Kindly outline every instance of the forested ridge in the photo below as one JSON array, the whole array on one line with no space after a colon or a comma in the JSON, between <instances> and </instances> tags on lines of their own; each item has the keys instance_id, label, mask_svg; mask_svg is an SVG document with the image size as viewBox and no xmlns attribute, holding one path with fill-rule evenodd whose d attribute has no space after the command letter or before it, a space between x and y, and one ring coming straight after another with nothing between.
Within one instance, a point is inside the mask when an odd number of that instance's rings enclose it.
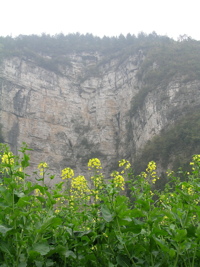
<instances>
[{"instance_id":1,"label":"forested ridge","mask_svg":"<svg viewBox=\"0 0 200 267\"><path fill-rule=\"evenodd\" d=\"M27 58L35 59L37 63L43 65L43 67L54 70L57 64L70 64L68 56L70 53L97 52L101 54L104 61L107 57L107 60L117 57L122 61L132 54L136 53L141 50L145 56L145 60L140 71L139 70L138 77L146 79L151 86L156 86L161 82L168 81L173 75L180 74L185 75L185 79L189 79L198 78L200 74L200 42L185 36L180 37L178 42L166 36L160 36L154 32L150 34L141 33L137 36L129 34L115 37L105 37L101 38L90 34L83 35L78 33L65 35L63 34L59 34L52 36L47 34L37 35L20 35L14 38L10 36L4 37L0 37L0 60L7 57L19 56L23 56ZM158 68L149 69L153 64L158 66Z\"/></svg>"}]
</instances>

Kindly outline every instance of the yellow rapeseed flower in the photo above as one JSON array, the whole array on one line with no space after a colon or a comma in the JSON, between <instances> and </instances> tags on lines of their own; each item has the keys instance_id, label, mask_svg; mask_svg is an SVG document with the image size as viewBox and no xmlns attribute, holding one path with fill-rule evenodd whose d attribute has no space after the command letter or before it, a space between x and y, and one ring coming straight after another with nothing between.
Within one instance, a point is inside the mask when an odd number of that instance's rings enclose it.
<instances>
[{"instance_id":1,"label":"yellow rapeseed flower","mask_svg":"<svg viewBox=\"0 0 200 267\"><path fill-rule=\"evenodd\" d=\"M72 195L76 198L81 198L87 195L87 192L88 194L90 190L89 190L87 181L85 177L81 175L78 176L73 178L72 179L71 185L71 189L70 191Z\"/></svg>"},{"instance_id":2,"label":"yellow rapeseed flower","mask_svg":"<svg viewBox=\"0 0 200 267\"><path fill-rule=\"evenodd\" d=\"M119 161L119 167L125 166L125 169L129 169L131 166L130 162L127 160L123 159Z\"/></svg>"},{"instance_id":3,"label":"yellow rapeseed flower","mask_svg":"<svg viewBox=\"0 0 200 267\"><path fill-rule=\"evenodd\" d=\"M141 174L143 178L146 178L147 177L147 173L146 172L142 172Z\"/></svg>"},{"instance_id":4,"label":"yellow rapeseed flower","mask_svg":"<svg viewBox=\"0 0 200 267\"><path fill-rule=\"evenodd\" d=\"M39 172L40 170L40 175L43 176L44 175L44 171L47 167L48 169L48 164L45 162L41 162L38 166Z\"/></svg>"},{"instance_id":5,"label":"yellow rapeseed flower","mask_svg":"<svg viewBox=\"0 0 200 267\"><path fill-rule=\"evenodd\" d=\"M2 163L10 164L13 165L14 163L13 153L11 152L7 152L9 153L4 153L1 159L2 161Z\"/></svg>"},{"instance_id":6,"label":"yellow rapeseed flower","mask_svg":"<svg viewBox=\"0 0 200 267\"><path fill-rule=\"evenodd\" d=\"M91 176L91 180L92 180L95 187L101 189L102 189L103 178L103 174L101 173L97 174L99 175Z\"/></svg>"},{"instance_id":7,"label":"yellow rapeseed flower","mask_svg":"<svg viewBox=\"0 0 200 267\"><path fill-rule=\"evenodd\" d=\"M56 208L55 213L58 213L62 210L57 209Z\"/></svg>"},{"instance_id":8,"label":"yellow rapeseed flower","mask_svg":"<svg viewBox=\"0 0 200 267\"><path fill-rule=\"evenodd\" d=\"M152 181L153 184L155 184L155 182L159 179L160 179L157 175L155 169L156 171L156 163L154 161L150 161L148 164L147 169L146 167L146 172L148 173L143 172L142 175L144 178L151 176L149 177L153 178Z\"/></svg>"},{"instance_id":9,"label":"yellow rapeseed flower","mask_svg":"<svg viewBox=\"0 0 200 267\"><path fill-rule=\"evenodd\" d=\"M41 162L38 166L38 169L45 168L49 167L47 166L49 165L45 162Z\"/></svg>"},{"instance_id":10,"label":"yellow rapeseed flower","mask_svg":"<svg viewBox=\"0 0 200 267\"><path fill-rule=\"evenodd\" d=\"M148 164L148 166L146 170L149 174L151 172L152 173L155 169L156 171L156 163L154 161L150 161Z\"/></svg>"},{"instance_id":11,"label":"yellow rapeseed flower","mask_svg":"<svg viewBox=\"0 0 200 267\"><path fill-rule=\"evenodd\" d=\"M193 195L194 192L192 187L189 187L188 189L188 193L189 195Z\"/></svg>"},{"instance_id":12,"label":"yellow rapeseed flower","mask_svg":"<svg viewBox=\"0 0 200 267\"><path fill-rule=\"evenodd\" d=\"M183 190L190 195L193 195L194 193L194 191L193 186L187 185L182 184L181 186L182 190Z\"/></svg>"},{"instance_id":13,"label":"yellow rapeseed flower","mask_svg":"<svg viewBox=\"0 0 200 267\"><path fill-rule=\"evenodd\" d=\"M89 188L87 186L87 181L84 176L80 175L72 179L71 187L74 189L81 191L81 190Z\"/></svg>"},{"instance_id":14,"label":"yellow rapeseed flower","mask_svg":"<svg viewBox=\"0 0 200 267\"><path fill-rule=\"evenodd\" d=\"M192 161L200 162L200 155L194 155L192 159L194 160Z\"/></svg>"},{"instance_id":15,"label":"yellow rapeseed flower","mask_svg":"<svg viewBox=\"0 0 200 267\"><path fill-rule=\"evenodd\" d=\"M74 171L70 168L68 167L64 169L61 171L61 176L63 180L68 178L72 178L74 175Z\"/></svg>"},{"instance_id":16,"label":"yellow rapeseed flower","mask_svg":"<svg viewBox=\"0 0 200 267\"><path fill-rule=\"evenodd\" d=\"M102 169L100 160L97 158L93 158L89 160L88 164L88 168L90 171L91 168L96 169Z\"/></svg>"},{"instance_id":17,"label":"yellow rapeseed flower","mask_svg":"<svg viewBox=\"0 0 200 267\"><path fill-rule=\"evenodd\" d=\"M42 196L42 192L41 194L40 189L35 189L34 192L35 196Z\"/></svg>"},{"instance_id":18,"label":"yellow rapeseed flower","mask_svg":"<svg viewBox=\"0 0 200 267\"><path fill-rule=\"evenodd\" d=\"M123 191L124 189L124 185L125 183L124 178L119 172L115 171L111 173L111 175L113 178L113 182L115 186L122 189Z\"/></svg>"},{"instance_id":19,"label":"yellow rapeseed flower","mask_svg":"<svg viewBox=\"0 0 200 267\"><path fill-rule=\"evenodd\" d=\"M169 169L166 173L168 177L172 175L174 172L170 170Z\"/></svg>"}]
</instances>

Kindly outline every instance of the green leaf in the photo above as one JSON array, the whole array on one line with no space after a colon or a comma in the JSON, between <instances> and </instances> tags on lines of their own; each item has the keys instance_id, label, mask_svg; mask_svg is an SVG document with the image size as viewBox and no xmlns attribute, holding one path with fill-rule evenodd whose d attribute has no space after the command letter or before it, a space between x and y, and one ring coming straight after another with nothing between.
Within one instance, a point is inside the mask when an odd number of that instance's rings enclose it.
<instances>
[{"instance_id":1,"label":"green leaf","mask_svg":"<svg viewBox=\"0 0 200 267\"><path fill-rule=\"evenodd\" d=\"M73 235L73 231L72 228L66 227L66 231L70 234L71 237Z\"/></svg>"},{"instance_id":2,"label":"green leaf","mask_svg":"<svg viewBox=\"0 0 200 267\"><path fill-rule=\"evenodd\" d=\"M15 195L20 198L25 196L23 192L21 192L15 191L14 194Z\"/></svg>"},{"instance_id":3,"label":"green leaf","mask_svg":"<svg viewBox=\"0 0 200 267\"><path fill-rule=\"evenodd\" d=\"M43 267L43 263L45 262L41 261L36 261L35 259L34 263L35 262L36 267Z\"/></svg>"},{"instance_id":4,"label":"green leaf","mask_svg":"<svg viewBox=\"0 0 200 267\"><path fill-rule=\"evenodd\" d=\"M124 245L125 243L122 237L118 234L116 234L116 236L117 238L120 243L120 244Z\"/></svg>"},{"instance_id":5,"label":"green leaf","mask_svg":"<svg viewBox=\"0 0 200 267\"><path fill-rule=\"evenodd\" d=\"M1 212L3 208L4 209L8 207L10 206L8 204L7 206L4 202L3 204L4 200L3 198L0 198L0 202Z\"/></svg>"},{"instance_id":6,"label":"green leaf","mask_svg":"<svg viewBox=\"0 0 200 267\"><path fill-rule=\"evenodd\" d=\"M123 255L118 255L116 259L119 266L124 267L129 267L133 266L129 259Z\"/></svg>"},{"instance_id":7,"label":"green leaf","mask_svg":"<svg viewBox=\"0 0 200 267\"><path fill-rule=\"evenodd\" d=\"M55 175L50 175L51 176L49 177L52 181L55 177Z\"/></svg>"},{"instance_id":8,"label":"green leaf","mask_svg":"<svg viewBox=\"0 0 200 267\"><path fill-rule=\"evenodd\" d=\"M33 186L30 186L28 189L28 191L27 189L25 193L28 194L35 190L35 189L39 189L42 194L45 194L47 188L37 184ZM29 185L31 185L30 183Z\"/></svg>"},{"instance_id":9,"label":"green leaf","mask_svg":"<svg viewBox=\"0 0 200 267\"><path fill-rule=\"evenodd\" d=\"M137 199L136 202L137 203L141 205L142 206L140 206L143 211L149 211L150 207L149 201L142 199Z\"/></svg>"},{"instance_id":10,"label":"green leaf","mask_svg":"<svg viewBox=\"0 0 200 267\"><path fill-rule=\"evenodd\" d=\"M66 252L67 252L68 248L67 244L63 245L65 246L59 245L55 247L51 246L51 249L48 254L48 257L56 253L58 253L60 255L65 256Z\"/></svg>"},{"instance_id":11,"label":"green leaf","mask_svg":"<svg viewBox=\"0 0 200 267\"><path fill-rule=\"evenodd\" d=\"M20 262L18 266L19 267L27 267L27 263L25 262Z\"/></svg>"},{"instance_id":12,"label":"green leaf","mask_svg":"<svg viewBox=\"0 0 200 267\"><path fill-rule=\"evenodd\" d=\"M56 193L58 194L54 194L53 197L54 198L60 198L64 195L60 193Z\"/></svg>"},{"instance_id":13,"label":"green leaf","mask_svg":"<svg viewBox=\"0 0 200 267\"><path fill-rule=\"evenodd\" d=\"M174 230L175 230L176 226L175 224L170 224L169 229Z\"/></svg>"},{"instance_id":14,"label":"green leaf","mask_svg":"<svg viewBox=\"0 0 200 267\"><path fill-rule=\"evenodd\" d=\"M36 197L41 203L45 203L46 201L45 197L41 196L36 196Z\"/></svg>"},{"instance_id":15,"label":"green leaf","mask_svg":"<svg viewBox=\"0 0 200 267\"><path fill-rule=\"evenodd\" d=\"M83 237L81 236L87 235L93 231L89 230L86 230L88 231L74 231L74 235L78 237Z\"/></svg>"},{"instance_id":16,"label":"green leaf","mask_svg":"<svg viewBox=\"0 0 200 267\"><path fill-rule=\"evenodd\" d=\"M178 229L176 230L175 241L180 242L184 240L185 240L185 238L187 234L187 230L185 229L179 229L181 230Z\"/></svg>"},{"instance_id":17,"label":"green leaf","mask_svg":"<svg viewBox=\"0 0 200 267\"><path fill-rule=\"evenodd\" d=\"M200 238L200 223L196 229L196 235L199 240Z\"/></svg>"},{"instance_id":18,"label":"green leaf","mask_svg":"<svg viewBox=\"0 0 200 267\"><path fill-rule=\"evenodd\" d=\"M194 225L190 225L187 229L187 235L190 239L190 237L195 237L195 235L196 227Z\"/></svg>"},{"instance_id":19,"label":"green leaf","mask_svg":"<svg viewBox=\"0 0 200 267\"><path fill-rule=\"evenodd\" d=\"M170 234L171 235L169 231L167 230L169 229L164 230L166 229L161 229L158 227L156 227L156 224L152 229L152 230L151 234L157 236L166 236Z\"/></svg>"},{"instance_id":20,"label":"green leaf","mask_svg":"<svg viewBox=\"0 0 200 267\"><path fill-rule=\"evenodd\" d=\"M107 206L103 205L101 207L102 216L106 222L110 222L113 221L114 215L112 212L111 213Z\"/></svg>"},{"instance_id":21,"label":"green leaf","mask_svg":"<svg viewBox=\"0 0 200 267\"><path fill-rule=\"evenodd\" d=\"M174 258L176 254L176 251L172 248L170 248L169 251L169 256L172 258Z\"/></svg>"},{"instance_id":22,"label":"green leaf","mask_svg":"<svg viewBox=\"0 0 200 267\"><path fill-rule=\"evenodd\" d=\"M0 225L0 232L3 236L7 235L5 234L14 228L10 228L3 225Z\"/></svg>"},{"instance_id":23,"label":"green leaf","mask_svg":"<svg viewBox=\"0 0 200 267\"><path fill-rule=\"evenodd\" d=\"M54 263L55 262L49 259L46 261L46 267L53 266L55 266Z\"/></svg>"},{"instance_id":24,"label":"green leaf","mask_svg":"<svg viewBox=\"0 0 200 267\"><path fill-rule=\"evenodd\" d=\"M132 232L130 233L134 236L140 235L141 233L142 227L143 226L139 225L130 224L124 228L121 228L121 232L123 233Z\"/></svg>"},{"instance_id":25,"label":"green leaf","mask_svg":"<svg viewBox=\"0 0 200 267\"><path fill-rule=\"evenodd\" d=\"M41 254L40 253L34 250L29 250L29 252L28 252L30 260L35 260L33 259L39 258L37 257Z\"/></svg>"},{"instance_id":26,"label":"green leaf","mask_svg":"<svg viewBox=\"0 0 200 267\"><path fill-rule=\"evenodd\" d=\"M136 218L138 218L146 216L146 214L140 209L135 208L135 210L134 208L131 212L131 215Z\"/></svg>"},{"instance_id":27,"label":"green leaf","mask_svg":"<svg viewBox=\"0 0 200 267\"><path fill-rule=\"evenodd\" d=\"M18 203L19 199L24 196L24 193L23 192L19 192L15 191L14 194L14 202L15 204Z\"/></svg>"},{"instance_id":28,"label":"green leaf","mask_svg":"<svg viewBox=\"0 0 200 267\"><path fill-rule=\"evenodd\" d=\"M17 205L19 207L23 207L28 206L32 203L28 201L32 200L31 199L31 196L23 196L25 197L21 197L18 202Z\"/></svg>"},{"instance_id":29,"label":"green leaf","mask_svg":"<svg viewBox=\"0 0 200 267\"><path fill-rule=\"evenodd\" d=\"M69 250L69 252L68 250L65 254L66 258L71 257L75 259L76 259L76 256L74 252Z\"/></svg>"},{"instance_id":30,"label":"green leaf","mask_svg":"<svg viewBox=\"0 0 200 267\"><path fill-rule=\"evenodd\" d=\"M29 163L29 159L30 159L29 155L25 154L24 155L24 156L21 162L21 166L24 168L28 167L30 164Z\"/></svg>"},{"instance_id":31,"label":"green leaf","mask_svg":"<svg viewBox=\"0 0 200 267\"><path fill-rule=\"evenodd\" d=\"M7 244L1 240L0 245L0 250L7 254L11 257L12 256L12 252L10 252L9 248L10 250L10 246L7 245L9 244Z\"/></svg>"},{"instance_id":32,"label":"green leaf","mask_svg":"<svg viewBox=\"0 0 200 267\"><path fill-rule=\"evenodd\" d=\"M57 217L51 217L49 218L43 223L38 231L39 233L45 231L50 227L54 228L62 223L62 219Z\"/></svg>"},{"instance_id":33,"label":"green leaf","mask_svg":"<svg viewBox=\"0 0 200 267\"><path fill-rule=\"evenodd\" d=\"M38 243L34 244L33 249L35 251L41 254L42 255L46 255L50 250L50 249L49 245L45 242L41 243Z\"/></svg>"},{"instance_id":34,"label":"green leaf","mask_svg":"<svg viewBox=\"0 0 200 267\"><path fill-rule=\"evenodd\" d=\"M162 252L167 252L168 254L169 250L169 249L167 245L166 245L164 240L162 239L158 239L160 238L153 237L155 241L157 244L158 246L159 244L160 248L164 251Z\"/></svg>"}]
</instances>

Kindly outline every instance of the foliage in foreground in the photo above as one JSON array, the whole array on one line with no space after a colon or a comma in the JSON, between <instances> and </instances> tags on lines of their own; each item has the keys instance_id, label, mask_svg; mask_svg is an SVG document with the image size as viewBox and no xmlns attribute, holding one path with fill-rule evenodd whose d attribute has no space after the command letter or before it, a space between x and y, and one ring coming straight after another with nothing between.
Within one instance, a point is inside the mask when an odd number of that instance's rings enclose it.
<instances>
[{"instance_id":1,"label":"foliage in foreground","mask_svg":"<svg viewBox=\"0 0 200 267\"><path fill-rule=\"evenodd\" d=\"M0 267L12 266L16 267L33 266L39 267L48 266L124 266L154 266L158 267L181 266L199 266L200 258L200 193L200 155L193 156L192 167L192 172L185 175L185 181L180 181L179 177L172 172L168 171L168 177L169 181L166 185L164 190L160 192L152 189L158 178L156 174L156 164L151 161L146 170L136 177L132 174L129 161L123 160L119 162L120 171L113 172L110 179L106 181L101 172L101 162L97 159L91 159L88 164L91 179L87 179L83 176L74 177L73 169L65 168L61 174L62 181L50 188L45 185L45 176L53 180L53 176L48 175L48 165L44 161L38 165L39 172L33 173L36 183L29 182L26 172L29 162L28 147L24 144L20 151L21 156L15 156L9 151L8 146L1 144L1 162L0 169L1 173L0 202L1 211L0 216ZM130 197L124 195L123 190L126 185L129 189ZM123 182L128 177L130 182Z\"/></svg>"}]
</instances>

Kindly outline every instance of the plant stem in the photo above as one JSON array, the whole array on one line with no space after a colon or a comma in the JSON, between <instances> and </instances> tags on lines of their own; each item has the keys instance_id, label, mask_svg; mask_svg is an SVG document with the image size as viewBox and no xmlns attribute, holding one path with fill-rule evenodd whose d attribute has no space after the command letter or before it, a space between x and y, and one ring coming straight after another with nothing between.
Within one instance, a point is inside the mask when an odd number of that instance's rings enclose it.
<instances>
[{"instance_id":1,"label":"plant stem","mask_svg":"<svg viewBox=\"0 0 200 267\"><path fill-rule=\"evenodd\" d=\"M179 254L178 252L177 255L174 265L174 267L176 267L178 262Z\"/></svg>"},{"instance_id":2,"label":"plant stem","mask_svg":"<svg viewBox=\"0 0 200 267\"><path fill-rule=\"evenodd\" d=\"M124 248L127 254L133 265L133 266L137 266L136 265L129 252L127 248L126 244L123 243ZM116 217L118 229L121 236L122 238L122 235L119 223L118 218Z\"/></svg>"},{"instance_id":3,"label":"plant stem","mask_svg":"<svg viewBox=\"0 0 200 267\"><path fill-rule=\"evenodd\" d=\"M195 251L193 255L192 263L192 267L196 266L194 265L195 261L194 263L196 254L197 248L198 247L195 247Z\"/></svg>"}]
</instances>

